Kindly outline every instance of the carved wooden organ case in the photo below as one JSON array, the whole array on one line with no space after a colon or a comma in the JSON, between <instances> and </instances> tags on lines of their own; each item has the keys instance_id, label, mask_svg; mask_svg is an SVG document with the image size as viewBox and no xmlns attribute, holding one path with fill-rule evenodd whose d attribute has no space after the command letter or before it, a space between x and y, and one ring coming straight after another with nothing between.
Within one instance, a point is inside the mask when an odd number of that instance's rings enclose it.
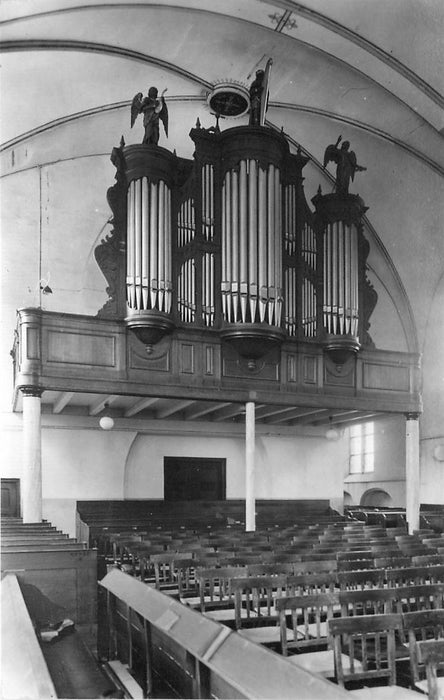
<instances>
[{"instance_id":1,"label":"carved wooden organ case","mask_svg":"<svg viewBox=\"0 0 444 700\"><path fill-rule=\"evenodd\" d=\"M218 333L251 363L286 340L319 343L340 362L361 348L373 346L368 331L370 315L376 303L376 294L366 278L366 259L370 248L363 235L362 218L366 208L359 195L318 194L313 198L314 214L304 198L302 170L308 159L299 152L291 155L286 136L267 127L240 126L223 131L194 128L189 134L195 145L194 160L183 159L161 147L150 145L123 145L114 149L111 158L116 167L116 184L108 190L107 198L113 213L113 231L95 250L96 259L107 279L109 299L98 316L124 319L128 328L149 347L176 328L194 328Z\"/></svg>"}]
</instances>

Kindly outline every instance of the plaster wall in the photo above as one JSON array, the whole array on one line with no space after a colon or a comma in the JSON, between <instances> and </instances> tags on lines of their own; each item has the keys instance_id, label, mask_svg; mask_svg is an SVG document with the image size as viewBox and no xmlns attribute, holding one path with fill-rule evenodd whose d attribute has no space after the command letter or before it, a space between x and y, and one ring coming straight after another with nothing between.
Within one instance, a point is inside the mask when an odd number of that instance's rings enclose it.
<instances>
[{"instance_id":1,"label":"plaster wall","mask_svg":"<svg viewBox=\"0 0 444 700\"><path fill-rule=\"evenodd\" d=\"M363 496L372 489L380 489L388 493L392 500L391 506L405 507L405 421L403 417L392 417L394 418L381 419L374 422L375 433L374 438L375 451L374 458L374 471L364 474L349 474L349 465L347 460L346 469L344 475L344 490L351 494L353 505L359 505ZM350 431L345 431L348 439Z\"/></svg>"},{"instance_id":2,"label":"plaster wall","mask_svg":"<svg viewBox=\"0 0 444 700\"><path fill-rule=\"evenodd\" d=\"M444 504L444 352L444 273L436 288L427 318L427 332L424 343L423 352L423 374L424 412L420 419L421 503L435 503Z\"/></svg>"},{"instance_id":3,"label":"plaster wall","mask_svg":"<svg viewBox=\"0 0 444 700\"><path fill-rule=\"evenodd\" d=\"M243 438L216 437L206 438L204 432L198 440L194 437L167 435L147 435L129 431L71 430L46 427L43 431L42 459L43 463L43 503L44 517L75 537L75 500L163 498L163 460L164 456L217 457L226 458L227 499L245 498L245 447ZM332 499L335 504L342 500L341 466L346 458L346 443L337 442L333 448L323 439L307 437L299 438L256 436L256 497L269 499L318 498Z\"/></svg>"}]
</instances>

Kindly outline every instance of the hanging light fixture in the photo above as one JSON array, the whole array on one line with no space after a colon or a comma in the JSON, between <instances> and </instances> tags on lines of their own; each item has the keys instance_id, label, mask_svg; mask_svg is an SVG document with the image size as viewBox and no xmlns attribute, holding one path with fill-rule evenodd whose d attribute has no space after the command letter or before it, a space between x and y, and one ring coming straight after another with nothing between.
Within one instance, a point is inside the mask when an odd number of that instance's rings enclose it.
<instances>
[{"instance_id":1,"label":"hanging light fixture","mask_svg":"<svg viewBox=\"0 0 444 700\"><path fill-rule=\"evenodd\" d=\"M334 427L333 429L332 420L332 416L330 416L329 419L329 427L326 432L325 435L326 439L332 441L337 440L339 437L339 433Z\"/></svg>"},{"instance_id":2,"label":"hanging light fixture","mask_svg":"<svg viewBox=\"0 0 444 700\"><path fill-rule=\"evenodd\" d=\"M108 415L107 414L108 405L109 404L105 403L104 408L104 415L100 418L99 423L100 428L104 430L111 430L114 426L114 421L112 417Z\"/></svg>"}]
</instances>

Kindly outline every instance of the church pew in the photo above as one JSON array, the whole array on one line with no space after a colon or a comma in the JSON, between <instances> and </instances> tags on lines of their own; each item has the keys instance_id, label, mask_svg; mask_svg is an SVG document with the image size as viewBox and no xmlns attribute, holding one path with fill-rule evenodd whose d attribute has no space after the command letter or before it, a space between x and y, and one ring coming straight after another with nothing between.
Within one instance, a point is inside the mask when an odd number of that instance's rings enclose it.
<instances>
[{"instance_id":1,"label":"church pew","mask_svg":"<svg viewBox=\"0 0 444 700\"><path fill-rule=\"evenodd\" d=\"M71 618L74 622L91 624L96 620L97 612L97 590L98 568L97 554L96 550L81 549L60 549L54 548L44 550L25 549L21 551L2 551L1 565L3 574L11 573L16 574L19 582L34 586L51 601L65 610L65 617Z\"/></svg>"},{"instance_id":2,"label":"church pew","mask_svg":"<svg viewBox=\"0 0 444 700\"><path fill-rule=\"evenodd\" d=\"M86 543L80 543L76 541L63 541L49 542L45 540L38 543L27 543L17 544L13 543L9 544L1 545L1 551L2 559L6 556L12 554L21 554L25 555L29 552L72 551L84 551L88 549Z\"/></svg>"},{"instance_id":3,"label":"church pew","mask_svg":"<svg viewBox=\"0 0 444 700\"><path fill-rule=\"evenodd\" d=\"M3 643L2 648L2 698L56 698L56 692L36 636L32 622L15 575L9 574L2 579L1 586L1 597L2 607L1 622Z\"/></svg>"}]
</instances>

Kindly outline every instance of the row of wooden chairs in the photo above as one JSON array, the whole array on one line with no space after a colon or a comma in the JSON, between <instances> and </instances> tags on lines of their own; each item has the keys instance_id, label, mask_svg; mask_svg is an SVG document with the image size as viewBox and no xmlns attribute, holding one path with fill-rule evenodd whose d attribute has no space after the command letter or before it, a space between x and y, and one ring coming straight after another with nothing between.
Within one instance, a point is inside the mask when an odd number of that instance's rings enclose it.
<instances>
[{"instance_id":1,"label":"row of wooden chairs","mask_svg":"<svg viewBox=\"0 0 444 700\"><path fill-rule=\"evenodd\" d=\"M387 678L390 684L396 683L395 661L410 662L412 683L419 682L417 656L412 656L418 638L444 637L444 583L389 588L333 591L288 595L296 589L291 577L276 575L272 576L247 576L232 578L227 585L225 605L234 605L234 608L213 606L206 614L233 627L243 636L254 642L272 646L304 669L332 678L344 686L350 681L372 680L376 678ZM373 639L372 656L368 654L366 643Z\"/></svg>"}]
</instances>

